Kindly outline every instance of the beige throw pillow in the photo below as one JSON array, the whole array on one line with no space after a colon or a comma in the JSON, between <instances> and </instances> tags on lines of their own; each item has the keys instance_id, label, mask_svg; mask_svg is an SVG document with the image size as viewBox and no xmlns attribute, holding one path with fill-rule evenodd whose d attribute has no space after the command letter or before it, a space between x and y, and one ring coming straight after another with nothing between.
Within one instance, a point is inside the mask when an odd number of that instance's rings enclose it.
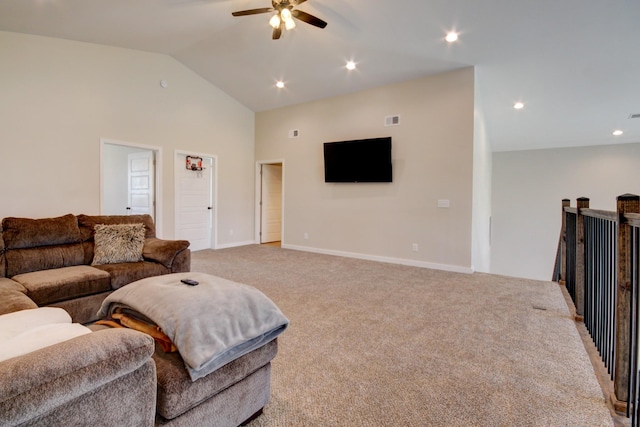
<instances>
[{"instance_id":1,"label":"beige throw pillow","mask_svg":"<svg viewBox=\"0 0 640 427\"><path fill-rule=\"evenodd\" d=\"M94 241L95 241L92 265L109 264L117 263L136 262L143 260L142 254L145 238L145 225L141 223L139 224L123 224L109 225L99 224L95 226Z\"/></svg>"}]
</instances>

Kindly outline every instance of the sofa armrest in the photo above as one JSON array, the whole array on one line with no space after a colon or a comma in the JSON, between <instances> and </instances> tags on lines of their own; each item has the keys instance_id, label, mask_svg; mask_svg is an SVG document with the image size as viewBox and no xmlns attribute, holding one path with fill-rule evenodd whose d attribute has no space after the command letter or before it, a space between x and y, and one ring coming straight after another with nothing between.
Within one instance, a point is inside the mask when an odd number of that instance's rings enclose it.
<instances>
[{"instance_id":1,"label":"sofa armrest","mask_svg":"<svg viewBox=\"0 0 640 427\"><path fill-rule=\"evenodd\" d=\"M185 249L179 253L174 260L171 269L171 273L187 272L191 272L191 253L190 249Z\"/></svg>"},{"instance_id":2,"label":"sofa armrest","mask_svg":"<svg viewBox=\"0 0 640 427\"><path fill-rule=\"evenodd\" d=\"M154 350L153 338L139 332L126 329L110 329L91 333L17 357L0 362L0 425L17 425L46 415L77 400L82 396L86 395L119 378L135 371L149 361ZM152 373L155 381L155 368Z\"/></svg>"},{"instance_id":3,"label":"sofa armrest","mask_svg":"<svg viewBox=\"0 0 640 427\"><path fill-rule=\"evenodd\" d=\"M143 249L143 256L145 259L154 261L159 263L170 269L177 255L189 247L190 242L183 240L166 240L155 238L146 238Z\"/></svg>"},{"instance_id":4,"label":"sofa armrest","mask_svg":"<svg viewBox=\"0 0 640 427\"><path fill-rule=\"evenodd\" d=\"M22 310L37 308L37 304L26 295L27 290L20 284L8 278L0 277L0 315Z\"/></svg>"}]
</instances>

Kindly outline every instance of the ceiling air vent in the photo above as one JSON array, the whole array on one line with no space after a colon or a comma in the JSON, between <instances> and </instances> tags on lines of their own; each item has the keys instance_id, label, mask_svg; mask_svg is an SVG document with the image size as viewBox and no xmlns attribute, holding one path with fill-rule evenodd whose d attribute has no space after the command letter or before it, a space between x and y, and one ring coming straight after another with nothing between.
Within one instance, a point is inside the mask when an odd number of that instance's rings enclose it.
<instances>
[{"instance_id":1,"label":"ceiling air vent","mask_svg":"<svg viewBox=\"0 0 640 427\"><path fill-rule=\"evenodd\" d=\"M636 119L640 118L640 113L636 113L634 114L630 114L629 119Z\"/></svg>"},{"instance_id":2,"label":"ceiling air vent","mask_svg":"<svg viewBox=\"0 0 640 427\"><path fill-rule=\"evenodd\" d=\"M396 115L392 116L386 116L385 119L385 126L396 126L400 124L400 117L399 115Z\"/></svg>"},{"instance_id":3,"label":"ceiling air vent","mask_svg":"<svg viewBox=\"0 0 640 427\"><path fill-rule=\"evenodd\" d=\"M299 134L299 130L297 129L292 129L294 130L289 130L289 138L297 138Z\"/></svg>"}]
</instances>

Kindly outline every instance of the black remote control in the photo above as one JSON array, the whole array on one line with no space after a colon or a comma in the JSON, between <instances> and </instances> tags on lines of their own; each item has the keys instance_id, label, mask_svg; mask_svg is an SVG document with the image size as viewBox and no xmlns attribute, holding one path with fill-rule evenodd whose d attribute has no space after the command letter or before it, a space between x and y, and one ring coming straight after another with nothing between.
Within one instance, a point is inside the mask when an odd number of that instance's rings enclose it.
<instances>
[{"instance_id":1,"label":"black remote control","mask_svg":"<svg viewBox=\"0 0 640 427\"><path fill-rule=\"evenodd\" d=\"M181 279L181 282L190 286L195 286L199 284L199 282L195 280L191 279Z\"/></svg>"}]
</instances>

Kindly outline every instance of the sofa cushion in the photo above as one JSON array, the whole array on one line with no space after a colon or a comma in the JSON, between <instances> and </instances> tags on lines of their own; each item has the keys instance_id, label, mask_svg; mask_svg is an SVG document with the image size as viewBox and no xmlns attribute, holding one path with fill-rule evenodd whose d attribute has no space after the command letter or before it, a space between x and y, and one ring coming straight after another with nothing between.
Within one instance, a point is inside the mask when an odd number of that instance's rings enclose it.
<instances>
[{"instance_id":1,"label":"sofa cushion","mask_svg":"<svg viewBox=\"0 0 640 427\"><path fill-rule=\"evenodd\" d=\"M108 273L111 277L111 289L117 289L134 281L153 276L167 274L171 271L161 264L154 262L140 261L142 262L110 264L97 265L93 267L102 270Z\"/></svg>"},{"instance_id":2,"label":"sofa cushion","mask_svg":"<svg viewBox=\"0 0 640 427\"><path fill-rule=\"evenodd\" d=\"M140 414L133 412L129 413L127 423L115 417L111 418L110 413L118 414L123 410L142 410L139 404L132 408L126 405L126 401L155 401L155 371L150 359L153 348L153 340L144 334L134 331L122 329L114 329L88 334L15 358L0 363L0 377L2 381L2 392L0 396L0 425L62 426L67 425L154 425L148 421L140 422ZM55 418L55 413L68 407L72 408L67 418ZM129 376L144 366L145 376ZM92 419L96 412L105 416L101 423ZM145 414L153 415L153 405L145 405ZM119 378L125 380L126 387L118 387Z\"/></svg>"},{"instance_id":3,"label":"sofa cushion","mask_svg":"<svg viewBox=\"0 0 640 427\"><path fill-rule=\"evenodd\" d=\"M6 276L12 277L18 274L54 268L58 268L83 264L84 258L80 232L76 217L70 214L61 217L40 219L20 218L9 217L2 220L3 238L5 248Z\"/></svg>"},{"instance_id":4,"label":"sofa cushion","mask_svg":"<svg viewBox=\"0 0 640 427\"><path fill-rule=\"evenodd\" d=\"M70 213L61 217L38 219L8 217L3 219L2 224L4 243L7 249L18 249L35 247L39 246L62 245L66 244L77 243L81 241L80 231L76 217Z\"/></svg>"},{"instance_id":5,"label":"sofa cushion","mask_svg":"<svg viewBox=\"0 0 640 427\"><path fill-rule=\"evenodd\" d=\"M91 332L88 328L77 323L72 323L71 318L64 309L52 307L42 307L27 310L23 310L3 315L0 315L0 361L23 355Z\"/></svg>"},{"instance_id":6,"label":"sofa cushion","mask_svg":"<svg viewBox=\"0 0 640 427\"><path fill-rule=\"evenodd\" d=\"M22 285L15 281L7 278L0 277L0 290L15 291L17 291L21 293L26 294L27 290Z\"/></svg>"},{"instance_id":7,"label":"sofa cushion","mask_svg":"<svg viewBox=\"0 0 640 427\"><path fill-rule=\"evenodd\" d=\"M81 265L76 266L45 270L16 275L12 279L19 283L27 289L27 294L33 301L39 305L44 305L75 298L107 291L111 289L111 280L108 273L99 269L89 266Z\"/></svg>"},{"instance_id":8,"label":"sofa cushion","mask_svg":"<svg viewBox=\"0 0 640 427\"><path fill-rule=\"evenodd\" d=\"M109 225L99 224L95 226L94 243L94 257L91 265L110 264L142 261L142 253L145 240L145 226L140 222L139 224L117 224Z\"/></svg>"},{"instance_id":9,"label":"sofa cushion","mask_svg":"<svg viewBox=\"0 0 640 427\"><path fill-rule=\"evenodd\" d=\"M271 361L277 355L277 340L273 340L263 346L237 359L196 381L192 381L184 366L184 362L178 353L165 353L156 344L156 350L153 356L156 365L158 381L157 412L166 419L172 419L184 413L246 377Z\"/></svg>"},{"instance_id":10,"label":"sofa cushion","mask_svg":"<svg viewBox=\"0 0 640 427\"><path fill-rule=\"evenodd\" d=\"M18 283L10 279L0 277L0 315L17 311L36 308L38 307L36 303L27 296L25 295L26 289Z\"/></svg>"}]
</instances>

